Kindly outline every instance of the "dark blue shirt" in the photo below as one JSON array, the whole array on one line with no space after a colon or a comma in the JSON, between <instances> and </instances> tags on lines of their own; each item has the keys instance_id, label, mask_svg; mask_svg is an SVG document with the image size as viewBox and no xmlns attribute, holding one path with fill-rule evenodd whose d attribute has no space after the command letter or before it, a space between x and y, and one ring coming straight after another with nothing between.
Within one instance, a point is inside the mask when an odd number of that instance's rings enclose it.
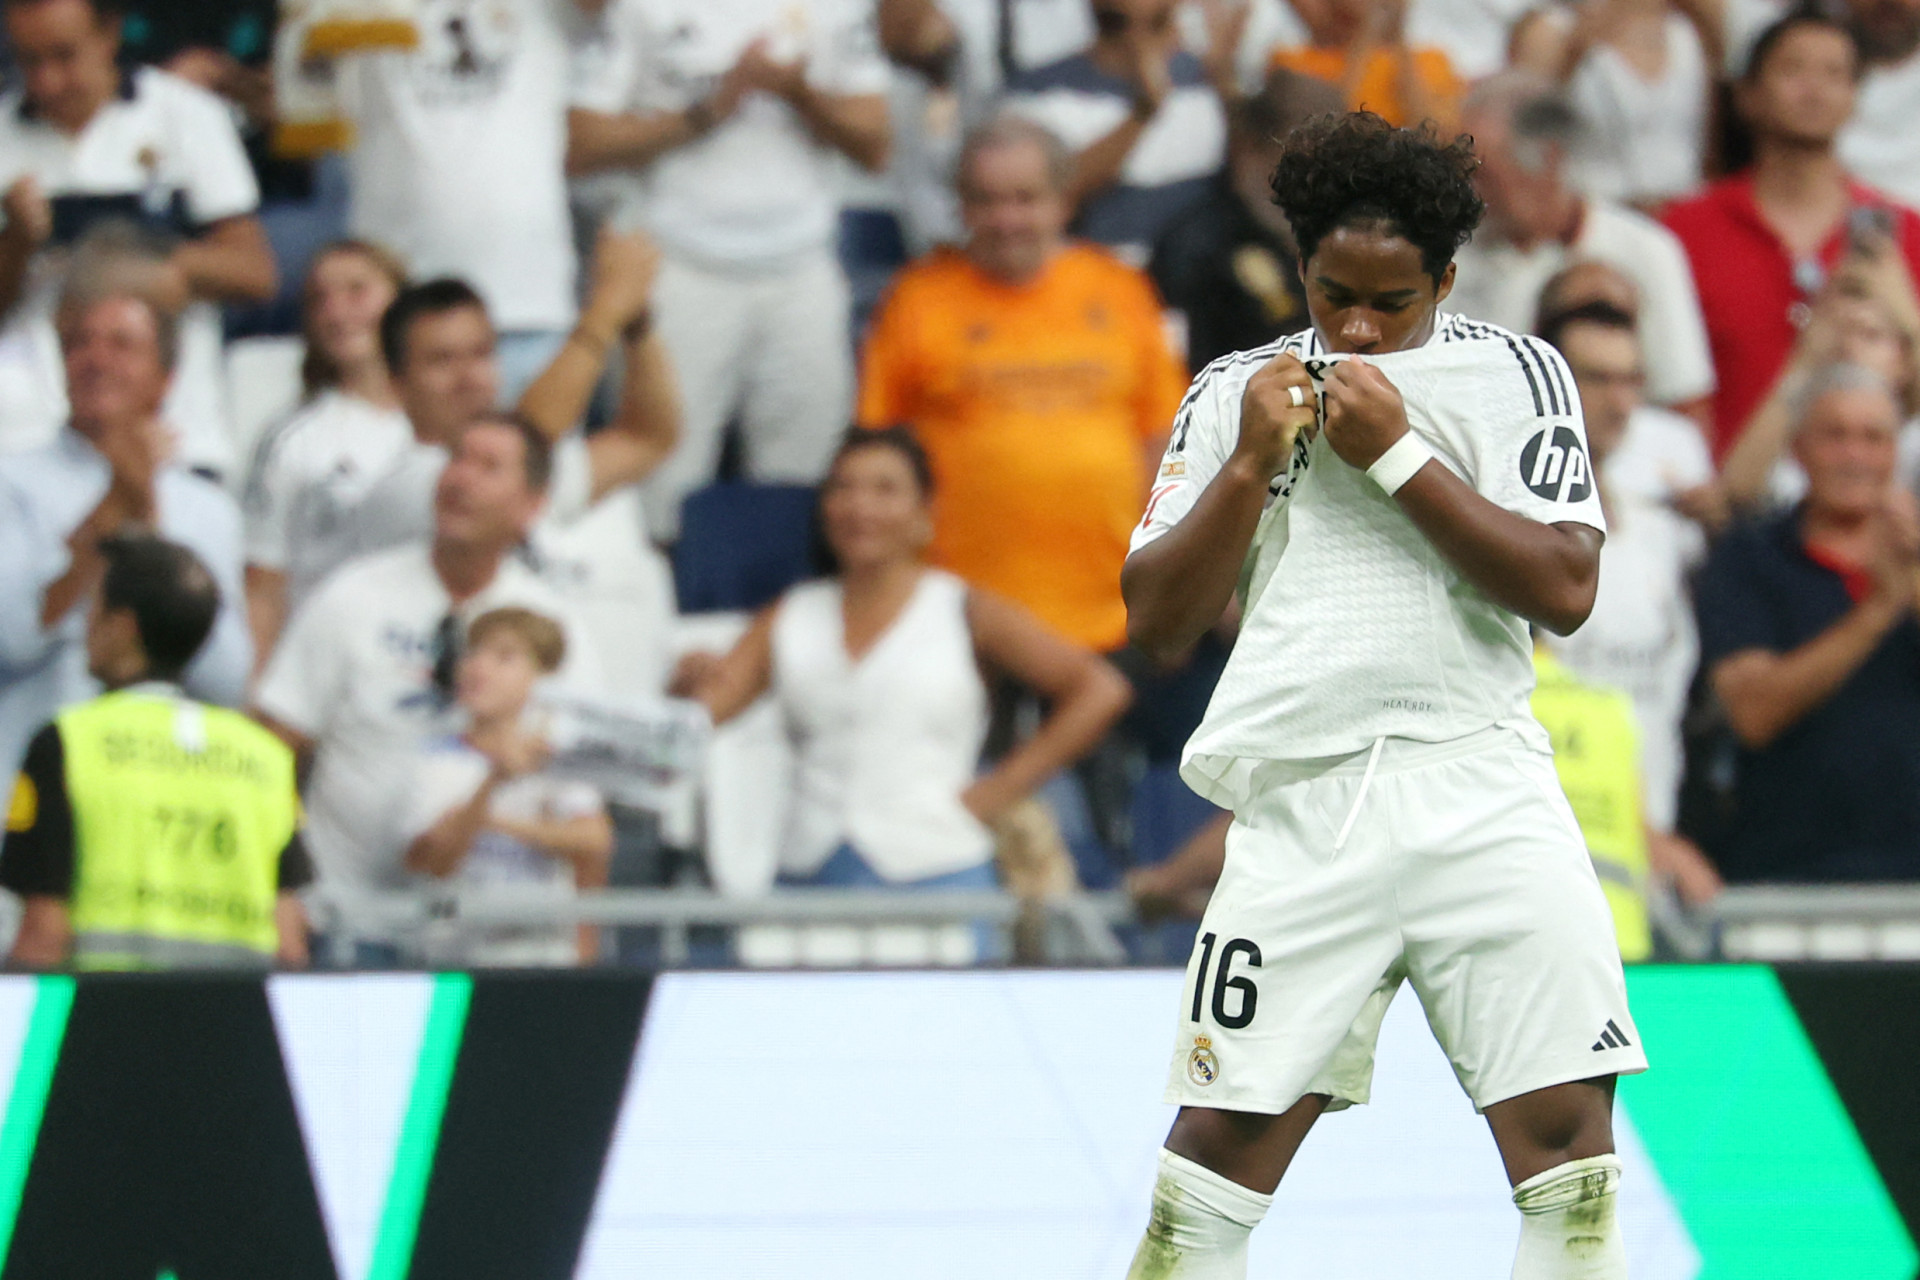
<instances>
[{"instance_id":1,"label":"dark blue shirt","mask_svg":"<svg viewBox=\"0 0 1920 1280\"><path fill-rule=\"evenodd\" d=\"M1734 820L1710 853L1728 881L1920 880L1920 627L1910 611L1838 690L1763 749L1738 751ZM1696 590L1703 660L1707 669L1733 653L1757 648L1785 654L1822 635L1855 606L1839 574L1807 556L1796 512L1732 529L1720 542L1701 571Z\"/></svg>"}]
</instances>

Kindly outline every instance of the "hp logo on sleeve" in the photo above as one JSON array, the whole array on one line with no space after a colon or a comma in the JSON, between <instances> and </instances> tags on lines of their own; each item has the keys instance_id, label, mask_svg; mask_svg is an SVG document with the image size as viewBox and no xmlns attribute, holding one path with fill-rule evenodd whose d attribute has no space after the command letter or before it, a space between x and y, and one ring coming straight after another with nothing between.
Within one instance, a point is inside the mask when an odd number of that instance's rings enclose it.
<instances>
[{"instance_id":1,"label":"hp logo on sleeve","mask_svg":"<svg viewBox=\"0 0 1920 1280\"><path fill-rule=\"evenodd\" d=\"M1574 430L1566 426L1558 426L1535 433L1524 447L1520 459L1520 475L1527 488L1538 497L1550 501L1577 503L1591 496L1593 482L1591 466L1583 444Z\"/></svg>"}]
</instances>

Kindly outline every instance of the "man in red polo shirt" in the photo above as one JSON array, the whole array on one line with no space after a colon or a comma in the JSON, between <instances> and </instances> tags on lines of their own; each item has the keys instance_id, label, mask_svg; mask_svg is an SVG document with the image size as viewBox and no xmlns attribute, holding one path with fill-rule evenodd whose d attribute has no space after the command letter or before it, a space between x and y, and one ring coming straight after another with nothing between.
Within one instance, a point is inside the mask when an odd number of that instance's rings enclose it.
<instances>
[{"instance_id":1,"label":"man in red polo shirt","mask_svg":"<svg viewBox=\"0 0 1920 1280\"><path fill-rule=\"evenodd\" d=\"M1753 165L1708 187L1702 195L1671 205L1663 218L1687 250L1708 330L1718 381L1713 403L1715 458L1723 458L1778 377L1815 300L1847 253L1900 252L1913 276L1920 279L1920 215L1850 178L1836 155L1835 138L1852 113L1862 63L1847 28L1831 19L1801 10L1779 20L1760 35L1737 91L1736 104L1753 137Z\"/></svg>"}]
</instances>

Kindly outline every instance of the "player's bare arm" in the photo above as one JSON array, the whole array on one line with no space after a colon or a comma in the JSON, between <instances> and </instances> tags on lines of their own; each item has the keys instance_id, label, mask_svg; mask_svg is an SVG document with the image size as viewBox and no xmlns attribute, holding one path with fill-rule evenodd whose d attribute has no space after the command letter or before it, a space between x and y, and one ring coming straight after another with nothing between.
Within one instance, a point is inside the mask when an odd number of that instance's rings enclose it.
<instances>
[{"instance_id":1,"label":"player's bare arm","mask_svg":"<svg viewBox=\"0 0 1920 1280\"><path fill-rule=\"evenodd\" d=\"M1248 382L1242 402L1238 443L1229 461L1207 486L1191 512L1166 534L1130 556L1122 572L1122 591L1128 607L1129 639L1156 660L1173 660L1197 642L1220 618L1230 602L1274 479L1287 470L1297 436L1315 422L1314 386L1301 360L1284 352L1265 364Z\"/></svg>"},{"instance_id":2,"label":"player's bare arm","mask_svg":"<svg viewBox=\"0 0 1920 1280\"><path fill-rule=\"evenodd\" d=\"M1548 525L1504 509L1485 498L1436 459L1427 463L1394 494L1411 520L1460 573L1492 601L1559 635L1570 634L1587 619L1596 597L1602 533L1588 526L1571 522ZM1400 394L1377 367L1358 357L1334 365L1325 379L1325 427L1328 444L1343 461L1363 471L1370 467L1410 430Z\"/></svg>"}]
</instances>

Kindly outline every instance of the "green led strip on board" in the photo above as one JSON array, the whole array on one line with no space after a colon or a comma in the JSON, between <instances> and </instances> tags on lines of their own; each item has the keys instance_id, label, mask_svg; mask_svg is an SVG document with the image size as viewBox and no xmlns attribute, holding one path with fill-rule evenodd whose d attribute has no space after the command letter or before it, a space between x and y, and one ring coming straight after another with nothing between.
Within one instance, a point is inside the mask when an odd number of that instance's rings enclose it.
<instances>
[{"instance_id":1,"label":"green led strip on board","mask_svg":"<svg viewBox=\"0 0 1920 1280\"><path fill-rule=\"evenodd\" d=\"M367 1280L404 1280L409 1271L437 1145L472 994L472 977L461 972L435 975L415 1076L397 1147Z\"/></svg>"},{"instance_id":2,"label":"green led strip on board","mask_svg":"<svg viewBox=\"0 0 1920 1280\"><path fill-rule=\"evenodd\" d=\"M18 1213L75 994L75 980L67 976L43 976L35 979L35 996L4 1117L0 1124L0 1265L5 1261L17 1221Z\"/></svg>"},{"instance_id":3,"label":"green led strip on board","mask_svg":"<svg viewBox=\"0 0 1920 1280\"><path fill-rule=\"evenodd\" d=\"M1844 1277L1848 1280L1913 1280L1917 1254L1900 1216L1773 971L1761 965L1629 967L1630 1002L1652 1066L1647 1074L1622 1077L1618 1093L1703 1259L1697 1280L1805 1280L1809 1277Z\"/></svg>"}]
</instances>

